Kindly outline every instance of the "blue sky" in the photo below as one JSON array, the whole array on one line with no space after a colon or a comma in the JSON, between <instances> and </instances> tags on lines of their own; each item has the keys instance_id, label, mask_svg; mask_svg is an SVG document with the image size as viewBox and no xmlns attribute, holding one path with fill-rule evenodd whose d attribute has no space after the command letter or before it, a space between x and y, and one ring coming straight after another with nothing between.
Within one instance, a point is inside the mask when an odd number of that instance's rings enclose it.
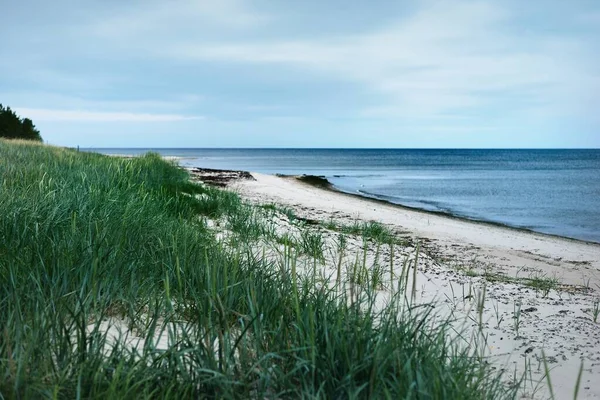
<instances>
[{"instance_id":1,"label":"blue sky","mask_svg":"<svg viewBox=\"0 0 600 400\"><path fill-rule=\"evenodd\" d=\"M59 145L91 147L600 147L600 1L516 0L371 1L333 0L286 1L282 0L116 1L23 0L7 2L0 13L0 102L33 119L47 142Z\"/></svg>"}]
</instances>

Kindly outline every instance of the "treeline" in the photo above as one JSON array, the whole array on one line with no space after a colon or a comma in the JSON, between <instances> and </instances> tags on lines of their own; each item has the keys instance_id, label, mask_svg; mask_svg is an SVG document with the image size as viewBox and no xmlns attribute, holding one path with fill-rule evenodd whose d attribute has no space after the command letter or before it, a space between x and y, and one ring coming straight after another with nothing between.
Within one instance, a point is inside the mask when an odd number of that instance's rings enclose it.
<instances>
[{"instance_id":1,"label":"treeline","mask_svg":"<svg viewBox=\"0 0 600 400\"><path fill-rule=\"evenodd\" d=\"M16 139L20 139L38 141L42 141L40 133L35 127L32 121L28 118L21 118L9 107L5 107L0 103L0 138Z\"/></svg>"}]
</instances>

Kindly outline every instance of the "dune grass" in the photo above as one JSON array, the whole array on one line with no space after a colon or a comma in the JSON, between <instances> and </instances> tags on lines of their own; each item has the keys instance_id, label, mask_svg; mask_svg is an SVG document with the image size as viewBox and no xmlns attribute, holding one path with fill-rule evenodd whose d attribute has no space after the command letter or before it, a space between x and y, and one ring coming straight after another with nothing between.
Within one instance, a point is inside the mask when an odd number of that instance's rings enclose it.
<instances>
[{"instance_id":1,"label":"dune grass","mask_svg":"<svg viewBox=\"0 0 600 400\"><path fill-rule=\"evenodd\" d=\"M233 193L190 183L186 172L152 154L133 159L122 159L46 146L0 140L0 397L8 399L49 398L334 398L478 399L515 398L515 394L473 349L464 348L450 338L448 323L432 321L429 309L407 306L404 293L397 293L386 309L376 310L374 290L366 287L356 297L300 277L293 271L285 271L250 251L247 243L263 233L251 209ZM225 217L236 238L225 245L207 225L206 218ZM307 236L305 245L316 252L321 244Z\"/></svg>"}]
</instances>

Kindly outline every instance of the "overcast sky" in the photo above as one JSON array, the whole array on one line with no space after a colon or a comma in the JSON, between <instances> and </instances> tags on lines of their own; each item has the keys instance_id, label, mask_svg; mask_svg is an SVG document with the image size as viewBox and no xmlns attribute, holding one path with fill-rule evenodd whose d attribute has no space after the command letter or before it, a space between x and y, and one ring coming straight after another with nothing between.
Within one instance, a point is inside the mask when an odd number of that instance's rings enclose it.
<instances>
[{"instance_id":1,"label":"overcast sky","mask_svg":"<svg viewBox=\"0 0 600 400\"><path fill-rule=\"evenodd\" d=\"M600 147L600 0L557 0L433 1L271 0L129 1L5 0L0 13L0 103L11 106L22 116L32 118L47 142L59 145L90 147Z\"/></svg>"}]
</instances>

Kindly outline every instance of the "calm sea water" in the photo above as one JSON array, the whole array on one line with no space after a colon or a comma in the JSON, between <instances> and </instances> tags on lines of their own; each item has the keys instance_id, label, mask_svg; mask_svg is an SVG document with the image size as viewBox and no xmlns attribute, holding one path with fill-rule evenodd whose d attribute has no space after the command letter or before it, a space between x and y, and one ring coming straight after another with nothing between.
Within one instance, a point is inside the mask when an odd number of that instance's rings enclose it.
<instances>
[{"instance_id":1,"label":"calm sea water","mask_svg":"<svg viewBox=\"0 0 600 400\"><path fill-rule=\"evenodd\" d=\"M600 242L600 150L475 150L331 149L153 149L161 154L185 157L182 161L182 165L224 169L236 169L267 173L324 175L340 190L386 200L395 203L427 210L444 212L471 219L494 222L541 232L591 241ZM149 149L94 149L103 153L138 154Z\"/></svg>"}]
</instances>

